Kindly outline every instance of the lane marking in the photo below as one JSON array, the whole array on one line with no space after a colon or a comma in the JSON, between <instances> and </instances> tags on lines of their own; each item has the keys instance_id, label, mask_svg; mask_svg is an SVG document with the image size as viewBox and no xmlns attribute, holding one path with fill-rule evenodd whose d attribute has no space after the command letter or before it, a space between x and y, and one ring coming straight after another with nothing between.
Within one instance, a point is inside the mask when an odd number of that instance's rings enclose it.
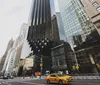
<instances>
[{"instance_id":1,"label":"lane marking","mask_svg":"<svg viewBox=\"0 0 100 85\"><path fill-rule=\"evenodd\" d=\"M27 84L31 84L42 85L47 85L45 84L36 83L26 82L19 82L17 83L21 83L25 84L23 83Z\"/></svg>"},{"instance_id":2,"label":"lane marking","mask_svg":"<svg viewBox=\"0 0 100 85\"><path fill-rule=\"evenodd\" d=\"M7 84L10 85L12 84Z\"/></svg>"},{"instance_id":3,"label":"lane marking","mask_svg":"<svg viewBox=\"0 0 100 85\"><path fill-rule=\"evenodd\" d=\"M4 84L6 82L1 82Z\"/></svg>"},{"instance_id":4,"label":"lane marking","mask_svg":"<svg viewBox=\"0 0 100 85\"><path fill-rule=\"evenodd\" d=\"M100 83L87 83L90 84L92 84L95 85Z\"/></svg>"},{"instance_id":5,"label":"lane marking","mask_svg":"<svg viewBox=\"0 0 100 85\"><path fill-rule=\"evenodd\" d=\"M96 84L94 83L87 83L90 84Z\"/></svg>"}]
</instances>

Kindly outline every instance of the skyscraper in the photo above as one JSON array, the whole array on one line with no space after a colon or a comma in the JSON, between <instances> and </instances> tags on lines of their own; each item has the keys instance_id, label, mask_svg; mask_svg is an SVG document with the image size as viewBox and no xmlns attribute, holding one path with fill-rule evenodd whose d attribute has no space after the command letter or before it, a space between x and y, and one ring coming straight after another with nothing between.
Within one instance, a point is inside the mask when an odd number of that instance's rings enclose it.
<instances>
[{"instance_id":1,"label":"skyscraper","mask_svg":"<svg viewBox=\"0 0 100 85\"><path fill-rule=\"evenodd\" d=\"M54 3L54 5L56 18L58 20L56 21L58 26L58 31L60 40L66 41L65 33L64 29L64 25L62 19L59 8L57 0L54 0L55 5Z\"/></svg>"},{"instance_id":2,"label":"skyscraper","mask_svg":"<svg viewBox=\"0 0 100 85\"><path fill-rule=\"evenodd\" d=\"M35 71L40 71L40 61L41 55L43 55L42 58L45 54L47 56L46 58L48 59L44 61L44 57L43 59L44 63L52 57L49 57L48 58L48 54L50 56L50 50L51 52L49 45L51 41L52 38L51 33L52 32L51 27L51 13L50 4L50 0L33 0L30 14L28 24L29 22L29 27L27 39L30 45L30 47L31 47L34 54L35 56L36 54L35 59L35 63L34 68L35 66ZM51 66L47 65L48 64L50 63L48 62L47 62L46 66L43 65L43 68L46 68L46 67L48 68ZM39 57L39 61L38 59ZM45 70L47 69L43 69Z\"/></svg>"},{"instance_id":3,"label":"skyscraper","mask_svg":"<svg viewBox=\"0 0 100 85\"><path fill-rule=\"evenodd\" d=\"M56 1L55 4L57 7L58 8L59 6L59 9L58 9L60 12L61 17L63 22L65 34L68 42L72 45L71 46L73 45L72 38L73 34L74 35L82 34L82 31L80 23L76 14L75 9L71 1L72 0L54 0ZM56 5L58 2L58 6Z\"/></svg>"},{"instance_id":4,"label":"skyscraper","mask_svg":"<svg viewBox=\"0 0 100 85\"><path fill-rule=\"evenodd\" d=\"M91 40L90 38L90 43L92 43L91 46L92 47L94 48L90 48L94 50L92 51L90 50L91 55L90 56L90 61L92 57L93 61L94 59L95 64L93 64L97 66L95 67L94 65L93 71L95 72L99 71L97 72L100 72L99 68L99 64L98 63L100 62L99 57L100 59L99 53L100 55L100 50L99 52L100 48L100 0L82 0L82 3L86 12L87 12L87 16L88 15L92 22L95 26L95 28L94 32L93 32L89 35L88 40L91 36L92 38ZM97 67L97 70L94 71L94 69L96 69ZM92 42L96 41L95 42L95 43ZM92 63L94 62L92 61L91 61ZM94 54L92 53L95 52ZM89 45L90 47L90 44Z\"/></svg>"},{"instance_id":5,"label":"skyscraper","mask_svg":"<svg viewBox=\"0 0 100 85\"><path fill-rule=\"evenodd\" d=\"M55 47L54 45L52 49L51 48L52 62L52 68L51 66L52 70L53 71L57 71L61 70L65 72L67 71L71 72L71 70L74 62L75 63L76 63L75 56L70 46L66 41L65 43L65 41L64 37L65 39L63 25L62 20L60 16L60 12L56 12L56 13L57 14L52 16L52 22L51 20L52 26L52 33L53 39L56 43Z\"/></svg>"},{"instance_id":6,"label":"skyscraper","mask_svg":"<svg viewBox=\"0 0 100 85\"><path fill-rule=\"evenodd\" d=\"M99 16L100 10L100 0L82 0L83 6L84 4L84 9L85 9L88 15L92 21L97 27L97 30L100 36L100 14ZM92 8L92 12L91 10Z\"/></svg>"},{"instance_id":7,"label":"skyscraper","mask_svg":"<svg viewBox=\"0 0 100 85\"><path fill-rule=\"evenodd\" d=\"M81 35L79 36L81 36L83 41L85 41L85 39L89 32L94 29L89 22L89 18L87 17L86 12L85 12L81 3L80 0L62 0L64 1L60 0L54 0L56 1L55 3L55 7L59 8L58 7L60 8L58 9L56 9L60 11L60 13L63 23L66 37L68 42L69 42L72 48L74 45L73 36ZM56 5L58 2L58 6Z\"/></svg>"},{"instance_id":8,"label":"skyscraper","mask_svg":"<svg viewBox=\"0 0 100 85\"><path fill-rule=\"evenodd\" d=\"M50 0L33 0L33 4L31 12L29 19L30 25L28 34L28 38L26 38L30 41L36 41L37 39L41 39L40 40L45 38L49 38L50 40L50 35L51 21L51 15L50 4Z\"/></svg>"},{"instance_id":9,"label":"skyscraper","mask_svg":"<svg viewBox=\"0 0 100 85\"><path fill-rule=\"evenodd\" d=\"M92 24L92 22L90 21L89 17L87 16L86 11L84 10L84 7L82 3L81 0L54 0L55 1L55 6L60 13L64 27L65 35L66 35L67 41L70 45L73 50L76 56L77 59L77 63L79 63L80 65L81 72L93 72L93 69L91 68L92 65L91 62L89 61L89 54L87 54L85 50L80 52L80 50L83 50L84 48L86 49L84 46L82 47L83 42L85 42L86 40L88 35L93 31L94 31L95 28L95 26ZM82 71L83 69L86 69L86 71ZM88 61L88 62L86 62L84 63L83 61ZM87 58L86 56L88 56ZM89 64L88 62L90 62ZM75 65L75 63L73 65ZM58 6L57 3L58 3ZM77 54L79 54L77 55ZM93 1L93 0L92 0ZM76 49L77 48L77 49ZM88 64L88 65L87 65Z\"/></svg>"},{"instance_id":10,"label":"skyscraper","mask_svg":"<svg viewBox=\"0 0 100 85\"><path fill-rule=\"evenodd\" d=\"M28 43L26 39L27 34L28 26L27 24L23 23L21 27L21 29L18 37L14 42L14 43L12 47L9 51L7 55L5 66L5 68L4 69L6 73L12 73L13 71L13 67L15 69L16 66L16 70L14 70L17 74L17 70L16 72L20 59L21 58L23 58L27 57L30 53L31 52L31 48L29 49L30 48L26 48L24 47L28 47L30 46L26 43Z\"/></svg>"},{"instance_id":11,"label":"skyscraper","mask_svg":"<svg viewBox=\"0 0 100 85\"><path fill-rule=\"evenodd\" d=\"M58 12L52 16L51 19L51 26L52 24L51 31L51 37L53 38L51 38L53 42L58 43L55 45L58 45L62 43L62 40L64 42L66 40L63 26L61 17L59 13ZM55 46L54 44L53 46Z\"/></svg>"},{"instance_id":12,"label":"skyscraper","mask_svg":"<svg viewBox=\"0 0 100 85\"><path fill-rule=\"evenodd\" d=\"M6 51L2 58L0 65L0 71L2 71L5 61L6 60L9 49L11 49L13 45L13 41L14 42L12 38L11 40L9 40Z\"/></svg>"}]
</instances>

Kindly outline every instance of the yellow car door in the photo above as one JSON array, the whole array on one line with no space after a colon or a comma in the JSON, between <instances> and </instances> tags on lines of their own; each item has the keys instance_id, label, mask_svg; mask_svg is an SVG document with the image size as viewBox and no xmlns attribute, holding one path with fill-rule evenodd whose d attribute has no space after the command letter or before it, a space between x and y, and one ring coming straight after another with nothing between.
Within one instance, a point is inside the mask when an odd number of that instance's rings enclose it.
<instances>
[{"instance_id":1,"label":"yellow car door","mask_svg":"<svg viewBox=\"0 0 100 85\"><path fill-rule=\"evenodd\" d=\"M52 74L52 79L53 83L58 83L58 77L55 73L53 76Z\"/></svg>"},{"instance_id":2,"label":"yellow car door","mask_svg":"<svg viewBox=\"0 0 100 85\"><path fill-rule=\"evenodd\" d=\"M49 78L50 82L52 82L53 84L54 80L54 75L50 75Z\"/></svg>"}]
</instances>

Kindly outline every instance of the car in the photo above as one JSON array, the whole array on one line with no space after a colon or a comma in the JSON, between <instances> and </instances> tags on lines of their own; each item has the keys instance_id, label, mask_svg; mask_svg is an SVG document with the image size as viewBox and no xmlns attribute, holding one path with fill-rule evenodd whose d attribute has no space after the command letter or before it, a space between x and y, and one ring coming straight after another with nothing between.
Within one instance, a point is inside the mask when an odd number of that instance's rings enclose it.
<instances>
[{"instance_id":1,"label":"car","mask_svg":"<svg viewBox=\"0 0 100 85\"><path fill-rule=\"evenodd\" d=\"M5 75L4 74L3 79L8 79L8 77L9 76Z\"/></svg>"},{"instance_id":2,"label":"car","mask_svg":"<svg viewBox=\"0 0 100 85\"><path fill-rule=\"evenodd\" d=\"M3 76L3 79L13 79L13 76L10 74L5 73Z\"/></svg>"},{"instance_id":3,"label":"car","mask_svg":"<svg viewBox=\"0 0 100 85\"><path fill-rule=\"evenodd\" d=\"M66 75L66 77L67 77L69 82L71 82L73 80L72 76Z\"/></svg>"},{"instance_id":4,"label":"car","mask_svg":"<svg viewBox=\"0 0 100 85\"><path fill-rule=\"evenodd\" d=\"M46 80L48 84L53 83L59 83L60 85L65 84L70 84L68 83L72 81L72 77L67 75L54 73L49 75L46 77Z\"/></svg>"},{"instance_id":5,"label":"car","mask_svg":"<svg viewBox=\"0 0 100 85\"><path fill-rule=\"evenodd\" d=\"M11 75L7 77L10 79L13 79L13 76Z\"/></svg>"},{"instance_id":6,"label":"car","mask_svg":"<svg viewBox=\"0 0 100 85\"><path fill-rule=\"evenodd\" d=\"M0 76L0 79L3 79L3 76Z\"/></svg>"}]
</instances>

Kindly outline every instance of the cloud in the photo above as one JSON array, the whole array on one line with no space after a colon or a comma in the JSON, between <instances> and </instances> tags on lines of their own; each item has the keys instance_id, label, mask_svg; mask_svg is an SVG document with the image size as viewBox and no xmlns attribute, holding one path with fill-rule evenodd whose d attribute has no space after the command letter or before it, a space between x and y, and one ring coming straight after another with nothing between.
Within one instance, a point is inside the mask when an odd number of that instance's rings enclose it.
<instances>
[{"instance_id":1,"label":"cloud","mask_svg":"<svg viewBox=\"0 0 100 85\"><path fill-rule=\"evenodd\" d=\"M23 23L27 23L30 11L31 4L32 0L0 0L0 57L3 55L6 49L8 42L11 38L12 36L15 40L16 36L18 36L21 26ZM51 0L51 4L53 11L52 9L52 14L54 11L54 6L53 1L55 0Z\"/></svg>"},{"instance_id":2,"label":"cloud","mask_svg":"<svg viewBox=\"0 0 100 85\"><path fill-rule=\"evenodd\" d=\"M0 57L3 55L6 49L6 47L8 43L9 39L11 39L12 36L15 40L16 36L18 36L21 26L23 23L27 23L29 15L31 4L32 0L0 0Z\"/></svg>"},{"instance_id":3,"label":"cloud","mask_svg":"<svg viewBox=\"0 0 100 85\"><path fill-rule=\"evenodd\" d=\"M54 0L50 0L51 6L51 11L52 15L53 15L55 11L54 4Z\"/></svg>"}]
</instances>

